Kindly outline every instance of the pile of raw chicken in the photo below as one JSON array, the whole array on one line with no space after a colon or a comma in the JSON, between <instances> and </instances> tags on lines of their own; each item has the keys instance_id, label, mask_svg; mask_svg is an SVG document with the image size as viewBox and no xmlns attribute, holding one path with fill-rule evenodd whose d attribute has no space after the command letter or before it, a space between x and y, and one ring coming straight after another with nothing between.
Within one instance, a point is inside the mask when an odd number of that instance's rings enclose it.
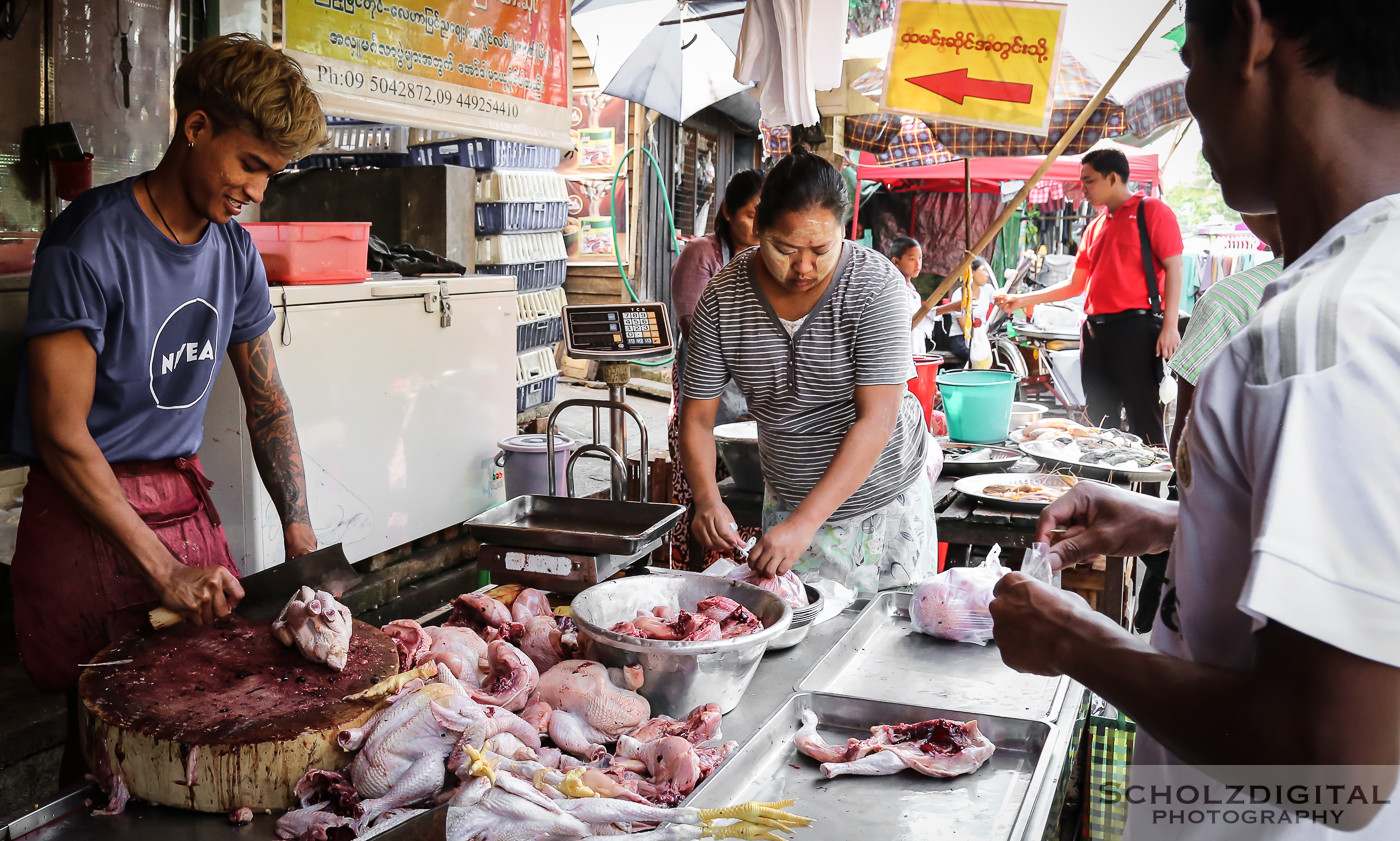
<instances>
[{"instance_id":1,"label":"pile of raw chicken","mask_svg":"<svg viewBox=\"0 0 1400 841\"><path fill-rule=\"evenodd\" d=\"M694 612L667 606L656 606L649 612L640 610L634 620L618 622L609 630L628 636L665 641L711 641L745 636L763 629L763 624L751 611L727 597L716 595L700 601Z\"/></svg>"},{"instance_id":2,"label":"pile of raw chicken","mask_svg":"<svg viewBox=\"0 0 1400 841\"><path fill-rule=\"evenodd\" d=\"M683 720L651 716L648 701L636 692L643 680L640 666L615 671L579 656L579 639L570 619L555 614L543 592L498 587L502 600L478 593L456 598L452 617L440 627L424 627L409 619L392 622L382 629L395 640L404 672L361 695L388 701L361 727L340 731L339 744L356 755L344 773L313 769L295 788L301 807L284 815L276 824L279 838L319 841L348 838L421 808L449 802L447 837L450 841L511 841L529 839L579 839L638 832L649 841L706 837L776 838L771 832L805 824L805 820L780 810L788 804L754 804L723 810L678 809L678 804L735 749L737 743L720 741L721 712L713 703L696 708ZM738 824L714 825L717 820L738 820Z\"/></svg>"}]
</instances>

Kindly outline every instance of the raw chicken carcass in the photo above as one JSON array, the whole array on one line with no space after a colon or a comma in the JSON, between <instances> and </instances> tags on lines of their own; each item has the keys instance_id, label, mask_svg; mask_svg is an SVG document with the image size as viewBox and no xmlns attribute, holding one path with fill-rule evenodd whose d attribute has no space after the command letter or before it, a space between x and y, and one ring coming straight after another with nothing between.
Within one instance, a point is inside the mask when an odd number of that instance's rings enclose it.
<instances>
[{"instance_id":1,"label":"raw chicken carcass","mask_svg":"<svg viewBox=\"0 0 1400 841\"><path fill-rule=\"evenodd\" d=\"M749 610L733 600L723 596L715 595L700 601L697 606L697 611L719 623L722 638L727 639L755 633L763 628L761 621Z\"/></svg>"},{"instance_id":2,"label":"raw chicken carcass","mask_svg":"<svg viewBox=\"0 0 1400 841\"><path fill-rule=\"evenodd\" d=\"M346 664L353 629L351 612L329 593L303 586L289 601L272 625L273 633L283 645L296 647L305 658L315 663L323 663L336 671L342 671Z\"/></svg>"},{"instance_id":3,"label":"raw chicken carcass","mask_svg":"<svg viewBox=\"0 0 1400 841\"><path fill-rule=\"evenodd\" d=\"M549 705L548 727L549 735L558 747L574 755L591 759L607 750L602 746L635 729L650 717L650 706L645 698L628 688L614 684L606 667L595 661L570 659L555 666L539 678L537 700Z\"/></svg>"},{"instance_id":4,"label":"raw chicken carcass","mask_svg":"<svg viewBox=\"0 0 1400 841\"><path fill-rule=\"evenodd\" d=\"M426 655L420 662L433 661L450 671L461 681L470 697L479 702L503 707L511 711L523 710L539 678L539 672L533 661L519 649L502 639L488 643L470 628L444 626L424 629L433 641Z\"/></svg>"},{"instance_id":5,"label":"raw chicken carcass","mask_svg":"<svg viewBox=\"0 0 1400 841\"><path fill-rule=\"evenodd\" d=\"M420 655L415 665L431 661L447 668L460 680L472 684L479 684L484 671L483 662L487 659L488 643L470 628L464 627L443 626L423 629L431 642L425 655Z\"/></svg>"},{"instance_id":6,"label":"raw chicken carcass","mask_svg":"<svg viewBox=\"0 0 1400 841\"><path fill-rule=\"evenodd\" d=\"M790 832L797 827L810 825L810 820L777 809L792 802L773 804L749 803L723 809L667 808L601 794L596 788L591 794L575 791L574 797L561 793L570 781L550 779L548 770L533 775L535 784L506 770L504 761L493 771L482 770L488 761L458 770L467 779L449 803L446 825L446 841L573 841L625 834L639 824L663 824L662 828L634 835L641 841L693 841L702 837L777 838L772 829ZM745 822L722 827L711 826L712 820L735 819ZM591 787L586 774L573 782ZM491 776L469 777L480 772Z\"/></svg>"},{"instance_id":7,"label":"raw chicken carcass","mask_svg":"<svg viewBox=\"0 0 1400 841\"><path fill-rule=\"evenodd\" d=\"M420 680L410 681L392 700L390 706L376 713L363 727L341 730L337 741L344 750L358 751L349 768L350 779L362 797L363 826L384 812L429 801L441 791L446 773L445 762L460 738L460 732L452 729L460 720L473 714L478 706L449 670L439 670L437 682L425 684Z\"/></svg>"},{"instance_id":8,"label":"raw chicken carcass","mask_svg":"<svg viewBox=\"0 0 1400 841\"><path fill-rule=\"evenodd\" d=\"M453 614L442 624L449 627L467 627L477 632L489 642L500 638L513 639L518 638L523 632L523 628L513 620L511 609L495 598L482 594L473 593L460 595L453 601Z\"/></svg>"},{"instance_id":9,"label":"raw chicken carcass","mask_svg":"<svg viewBox=\"0 0 1400 841\"><path fill-rule=\"evenodd\" d=\"M354 838L357 834L355 830L356 818L340 815L330 809L328 803L320 803L313 806L289 811L279 818L274 829L278 839L296 839L296 841L328 841Z\"/></svg>"},{"instance_id":10,"label":"raw chicken carcass","mask_svg":"<svg viewBox=\"0 0 1400 841\"><path fill-rule=\"evenodd\" d=\"M828 778L844 775L888 775L909 768L927 776L951 777L974 772L992 756L996 748L979 730L975 721L963 722L939 719L910 724L880 725L871 728L872 738L864 740L850 739L843 747L827 744L816 731L818 720L814 711L804 710L801 717L802 726L796 737L797 750L822 763L821 772Z\"/></svg>"},{"instance_id":11,"label":"raw chicken carcass","mask_svg":"<svg viewBox=\"0 0 1400 841\"><path fill-rule=\"evenodd\" d=\"M697 745L719 738L722 716L718 704L710 703L697 707L683 720L677 720L667 716L658 716L647 721L628 735L641 742L650 742L666 736L680 736Z\"/></svg>"},{"instance_id":12,"label":"raw chicken carcass","mask_svg":"<svg viewBox=\"0 0 1400 841\"><path fill-rule=\"evenodd\" d=\"M540 678L539 672L531 659L510 643L500 639L490 642L487 649L486 672L478 686L466 685L467 693L475 700L481 703L499 706L510 711L520 711L525 708Z\"/></svg>"},{"instance_id":13,"label":"raw chicken carcass","mask_svg":"<svg viewBox=\"0 0 1400 841\"><path fill-rule=\"evenodd\" d=\"M112 816L122 814L130 798L130 790L118 764L109 749L105 736L99 736L99 740L95 753L95 773L93 777L108 798L105 806L92 812L93 816Z\"/></svg>"},{"instance_id":14,"label":"raw chicken carcass","mask_svg":"<svg viewBox=\"0 0 1400 841\"><path fill-rule=\"evenodd\" d=\"M431 634L416 621L407 619L392 621L381 628L382 632L394 640L399 654L400 671L406 671L420 664L430 652L433 642Z\"/></svg>"},{"instance_id":15,"label":"raw chicken carcass","mask_svg":"<svg viewBox=\"0 0 1400 841\"><path fill-rule=\"evenodd\" d=\"M658 606L650 612L640 611L633 620L616 623L610 630L623 635L662 641L715 641L723 638L723 627L718 620L704 613L679 610L665 606Z\"/></svg>"}]
</instances>

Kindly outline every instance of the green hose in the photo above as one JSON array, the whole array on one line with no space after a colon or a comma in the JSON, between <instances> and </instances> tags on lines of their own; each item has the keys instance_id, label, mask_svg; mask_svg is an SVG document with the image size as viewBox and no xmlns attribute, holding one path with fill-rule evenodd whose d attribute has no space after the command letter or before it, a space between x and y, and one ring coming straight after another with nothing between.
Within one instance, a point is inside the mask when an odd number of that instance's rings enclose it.
<instances>
[{"instance_id":1,"label":"green hose","mask_svg":"<svg viewBox=\"0 0 1400 841\"><path fill-rule=\"evenodd\" d=\"M679 254L678 239L668 193L658 164L650 150L644 147L632 147L627 150L620 160L614 175L610 197L610 218L616 263L624 285L633 302L640 303L640 299L631 284L621 258L621 252L617 245L619 241L618 236L616 212L616 191L623 167L632 154L638 151L643 152L650 163L661 190L670 233L670 240L674 253ZM659 367L670 364L675 360L674 352L665 359L657 361L630 360L631 363L645 367Z\"/></svg>"}]
</instances>

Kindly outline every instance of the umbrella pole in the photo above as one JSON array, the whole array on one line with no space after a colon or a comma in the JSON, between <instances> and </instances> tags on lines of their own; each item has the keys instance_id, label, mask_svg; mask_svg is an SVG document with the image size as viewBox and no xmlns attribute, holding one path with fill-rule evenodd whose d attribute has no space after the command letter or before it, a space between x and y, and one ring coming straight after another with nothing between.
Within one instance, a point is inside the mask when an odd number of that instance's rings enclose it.
<instances>
[{"instance_id":1,"label":"umbrella pole","mask_svg":"<svg viewBox=\"0 0 1400 841\"><path fill-rule=\"evenodd\" d=\"M975 254L985 248L999 233L1050 167L1070 144L1147 41L1151 34L1176 4L1177 0L1167 0L1161 10L1114 72L1105 82L1054 146L1034 173L1002 211L983 235L928 297L913 318L912 324L917 325L946 293L970 265Z\"/></svg>"},{"instance_id":2,"label":"umbrella pole","mask_svg":"<svg viewBox=\"0 0 1400 841\"><path fill-rule=\"evenodd\" d=\"M964 190L965 220L965 252L972 253L971 185L970 158L964 158ZM963 335L970 340L972 336L972 309L973 303L971 277L971 272L966 272L963 285L962 306L960 316L963 328Z\"/></svg>"}]
</instances>

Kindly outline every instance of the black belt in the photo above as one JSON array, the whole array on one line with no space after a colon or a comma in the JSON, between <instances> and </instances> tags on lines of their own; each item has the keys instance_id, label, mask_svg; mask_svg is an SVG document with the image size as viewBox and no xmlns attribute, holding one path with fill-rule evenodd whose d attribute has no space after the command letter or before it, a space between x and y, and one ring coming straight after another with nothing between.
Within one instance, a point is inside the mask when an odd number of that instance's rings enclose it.
<instances>
[{"instance_id":1,"label":"black belt","mask_svg":"<svg viewBox=\"0 0 1400 841\"><path fill-rule=\"evenodd\" d=\"M1098 326L1143 316L1154 316L1152 309L1133 309L1112 313L1092 315L1087 317L1086 321L1091 324Z\"/></svg>"}]
</instances>

